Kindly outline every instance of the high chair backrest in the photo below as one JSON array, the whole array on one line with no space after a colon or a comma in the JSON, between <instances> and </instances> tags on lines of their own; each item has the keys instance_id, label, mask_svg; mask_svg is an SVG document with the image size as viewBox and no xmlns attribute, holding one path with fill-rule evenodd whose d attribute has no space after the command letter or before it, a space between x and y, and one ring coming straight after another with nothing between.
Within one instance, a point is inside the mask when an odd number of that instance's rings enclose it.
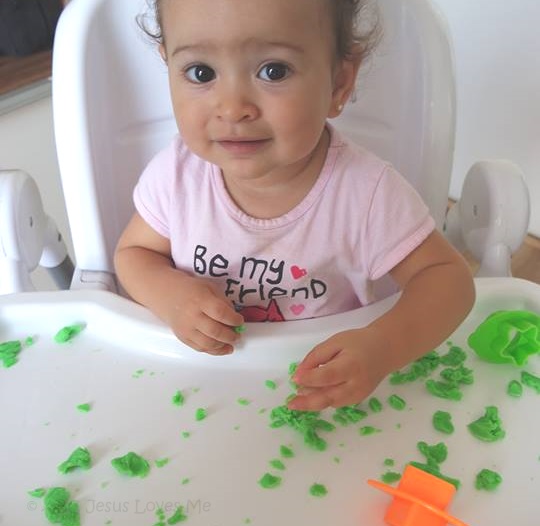
<instances>
[{"instance_id":1,"label":"high chair backrest","mask_svg":"<svg viewBox=\"0 0 540 526\"><path fill-rule=\"evenodd\" d=\"M72 0L62 14L56 33L53 57L53 109L58 158L77 265L79 269L113 273L112 255L118 238L133 211L132 190L144 166L157 151L168 143L176 131L169 96L166 68L156 48L143 33L135 21L137 15L147 10L146 0ZM454 143L455 99L452 55L445 26L430 0L378 0L383 30L383 39L372 60L361 70L355 102L347 104L343 115L333 123L352 138L391 162L416 188L430 207L438 226L442 227L447 201Z\"/></svg>"}]
</instances>

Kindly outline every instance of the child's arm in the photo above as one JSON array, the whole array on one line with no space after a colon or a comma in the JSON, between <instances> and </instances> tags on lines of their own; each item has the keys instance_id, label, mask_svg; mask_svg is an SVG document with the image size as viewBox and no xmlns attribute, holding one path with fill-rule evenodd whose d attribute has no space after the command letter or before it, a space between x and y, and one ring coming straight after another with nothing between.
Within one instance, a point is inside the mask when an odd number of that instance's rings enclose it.
<instances>
[{"instance_id":1,"label":"child's arm","mask_svg":"<svg viewBox=\"0 0 540 526\"><path fill-rule=\"evenodd\" d=\"M234 343L239 337L233 327L243 325L243 317L235 311L227 300L219 294L209 281L191 276L175 268L171 259L171 252L169 240L159 235L136 213L124 231L117 245L114 261L116 272L121 284L132 298L147 307L170 326L179 339L192 348L213 354L226 354L232 352Z\"/></svg>"},{"instance_id":2,"label":"child's arm","mask_svg":"<svg viewBox=\"0 0 540 526\"><path fill-rule=\"evenodd\" d=\"M295 382L300 385L299 395L289 403L289 408L304 410L319 410L329 406L337 407L359 402L368 396L385 376L432 350L448 337L463 320L471 309L475 298L474 284L467 264L458 252L453 249L436 230L414 251L393 269L390 273L400 286L402 293L395 306L365 328L338 333L316 347L309 353L298 367L294 377Z\"/></svg>"}]
</instances>

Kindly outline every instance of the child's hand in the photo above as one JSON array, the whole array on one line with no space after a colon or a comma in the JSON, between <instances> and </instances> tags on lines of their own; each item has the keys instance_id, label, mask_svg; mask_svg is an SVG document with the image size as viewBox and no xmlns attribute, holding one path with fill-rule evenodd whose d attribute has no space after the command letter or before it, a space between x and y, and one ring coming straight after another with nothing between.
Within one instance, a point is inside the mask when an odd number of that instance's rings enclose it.
<instances>
[{"instance_id":1,"label":"child's hand","mask_svg":"<svg viewBox=\"0 0 540 526\"><path fill-rule=\"evenodd\" d=\"M244 319L217 290L212 283L204 279L182 276L179 280L178 286L172 287L166 320L177 337L185 344L197 350L215 355L230 354L233 350L233 345L240 336L233 328L244 324Z\"/></svg>"},{"instance_id":2,"label":"child's hand","mask_svg":"<svg viewBox=\"0 0 540 526\"><path fill-rule=\"evenodd\" d=\"M299 388L297 396L289 402L288 408L298 410L321 410L327 407L339 407L359 402L366 398L389 372L383 363L385 341L378 331L370 328L364 328L338 333L314 348L299 365L293 377Z\"/></svg>"}]
</instances>

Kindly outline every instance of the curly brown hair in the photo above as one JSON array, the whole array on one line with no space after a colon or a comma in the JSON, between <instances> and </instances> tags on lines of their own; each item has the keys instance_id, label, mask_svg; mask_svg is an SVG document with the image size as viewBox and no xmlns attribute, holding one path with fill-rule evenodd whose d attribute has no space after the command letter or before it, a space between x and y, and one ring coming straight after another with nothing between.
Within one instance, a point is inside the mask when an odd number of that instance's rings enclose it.
<instances>
[{"instance_id":1,"label":"curly brown hair","mask_svg":"<svg viewBox=\"0 0 540 526\"><path fill-rule=\"evenodd\" d=\"M335 50L337 58L344 59L358 59L363 62L371 53L380 39L381 29L377 10L373 0L326 0L333 21L333 26L335 38ZM162 14L161 6L164 0L148 0L148 12L140 15L137 19L139 26L153 41L163 45Z\"/></svg>"}]
</instances>

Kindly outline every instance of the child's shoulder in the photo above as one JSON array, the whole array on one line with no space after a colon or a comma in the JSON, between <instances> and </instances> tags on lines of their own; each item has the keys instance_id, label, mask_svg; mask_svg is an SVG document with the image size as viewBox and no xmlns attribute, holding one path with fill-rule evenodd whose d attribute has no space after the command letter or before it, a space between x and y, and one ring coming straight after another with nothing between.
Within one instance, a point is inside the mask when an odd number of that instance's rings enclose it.
<instances>
[{"instance_id":1,"label":"child's shoulder","mask_svg":"<svg viewBox=\"0 0 540 526\"><path fill-rule=\"evenodd\" d=\"M395 171L390 162L383 159L372 151L361 145L355 142L344 133L334 127L330 127L331 136L331 140L329 148L329 154L334 156L334 172L341 174L342 177L349 177L362 185L369 184L377 185L381 177L386 173Z\"/></svg>"}]
</instances>

